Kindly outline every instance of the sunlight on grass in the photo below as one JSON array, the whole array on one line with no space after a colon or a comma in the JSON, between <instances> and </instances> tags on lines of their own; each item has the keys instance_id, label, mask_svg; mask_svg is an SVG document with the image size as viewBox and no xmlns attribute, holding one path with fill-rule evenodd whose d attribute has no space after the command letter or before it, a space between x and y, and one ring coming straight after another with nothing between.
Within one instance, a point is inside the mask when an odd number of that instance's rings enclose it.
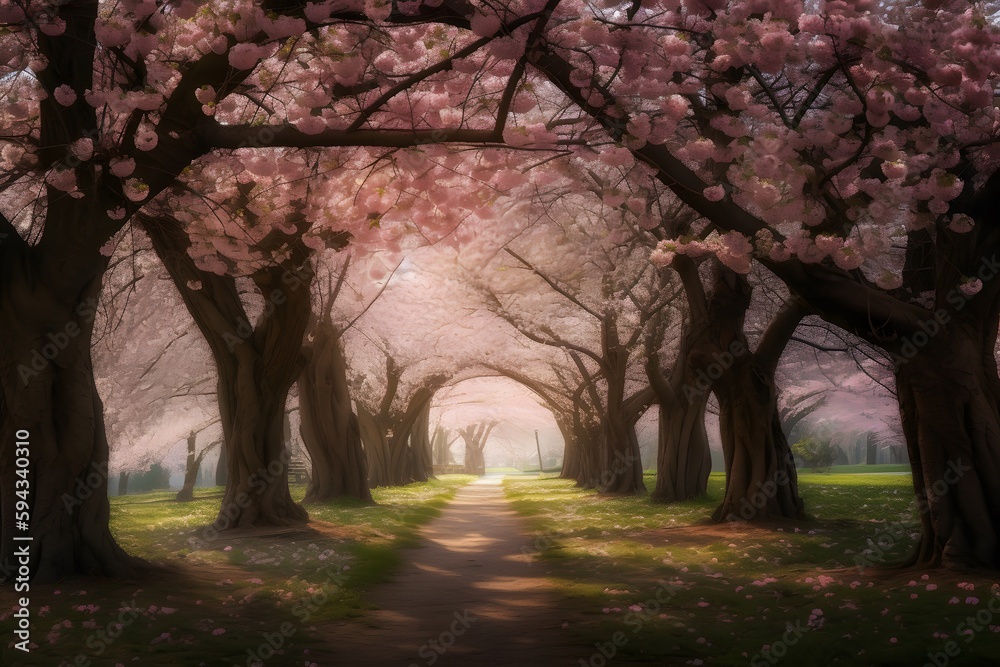
<instances>
[{"instance_id":1,"label":"sunlight on grass","mask_svg":"<svg viewBox=\"0 0 1000 667\"><path fill-rule=\"evenodd\" d=\"M376 506L348 500L309 505L312 530L283 534L238 537L224 534L209 540L205 529L219 512L223 488L198 488L193 502L174 503L174 492L159 492L111 498L111 528L121 546L131 554L176 568L133 584L88 578L51 585L32 584L31 594L33 651L10 664L55 666L132 664L133 656L143 656L143 665L245 665L253 652L284 622L291 623L295 632L267 664L306 664L302 657L325 641L309 623L358 616L365 607L364 590L384 579L399 562L399 548L413 542L418 528L436 515L461 486L476 478L464 475L448 475L429 482L373 491ZM11 610L0 606L0 635L13 637ZM301 501L306 487L292 486L292 497Z\"/></svg>"},{"instance_id":2,"label":"sunlight on grass","mask_svg":"<svg viewBox=\"0 0 1000 667\"><path fill-rule=\"evenodd\" d=\"M744 524L712 524L708 519L722 497L723 476L713 473L705 499L668 505L653 503L648 496L609 497L576 488L570 480L513 478L503 483L508 497L539 537L535 557L562 592L599 621L577 627L581 643L605 645L617 630L627 639L617 654L633 660L672 659L678 664L771 665L787 652L789 664L918 665L928 661L927 651L942 651L948 637L962 636L961 622L986 608L993 582L987 577L930 571L894 574L858 569L855 559L875 542L881 542L880 561L888 565L905 557L917 542L918 522L909 475L800 474L800 490L812 520L764 529ZM979 665L1000 662L1000 615L983 631L989 635L968 646L949 665ZM802 630L789 645L778 647L788 626ZM778 648L774 656L764 651L771 646Z\"/></svg>"}]
</instances>

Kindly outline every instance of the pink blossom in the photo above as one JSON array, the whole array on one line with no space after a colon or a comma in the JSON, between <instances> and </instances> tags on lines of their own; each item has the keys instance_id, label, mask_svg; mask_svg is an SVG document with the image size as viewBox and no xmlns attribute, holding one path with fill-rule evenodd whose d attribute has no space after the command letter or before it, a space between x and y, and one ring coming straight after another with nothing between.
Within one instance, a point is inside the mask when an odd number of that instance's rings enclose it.
<instances>
[{"instance_id":1,"label":"pink blossom","mask_svg":"<svg viewBox=\"0 0 1000 667\"><path fill-rule=\"evenodd\" d=\"M725 189L719 185L709 186L703 190L703 195L708 201L715 202L721 201L725 196Z\"/></svg>"},{"instance_id":2,"label":"pink blossom","mask_svg":"<svg viewBox=\"0 0 1000 667\"><path fill-rule=\"evenodd\" d=\"M120 178L127 177L133 173L136 165L134 159L130 158L113 158L109 163L111 173Z\"/></svg>"},{"instance_id":3,"label":"pink blossom","mask_svg":"<svg viewBox=\"0 0 1000 667\"><path fill-rule=\"evenodd\" d=\"M82 138L75 141L70 144L70 151L76 159L82 162L88 161L93 157L94 149L94 143L92 139L88 138Z\"/></svg>"},{"instance_id":4,"label":"pink blossom","mask_svg":"<svg viewBox=\"0 0 1000 667\"><path fill-rule=\"evenodd\" d=\"M959 288L965 296L971 297L980 292L983 286L982 281L978 279L969 279L959 285Z\"/></svg>"},{"instance_id":5,"label":"pink blossom","mask_svg":"<svg viewBox=\"0 0 1000 667\"><path fill-rule=\"evenodd\" d=\"M501 25L500 19L494 14L487 15L482 13L476 12L472 17L470 21L470 29L477 35L483 37L494 35L499 29Z\"/></svg>"},{"instance_id":6,"label":"pink blossom","mask_svg":"<svg viewBox=\"0 0 1000 667\"><path fill-rule=\"evenodd\" d=\"M248 43L235 44L229 51L228 58L229 63L234 69L243 70L247 70L254 69L261 58L266 54L267 50L254 44Z\"/></svg>"},{"instance_id":7,"label":"pink blossom","mask_svg":"<svg viewBox=\"0 0 1000 667\"><path fill-rule=\"evenodd\" d=\"M902 276L898 274L887 271L883 271L875 280L876 284L882 289L891 290L899 288L902 284Z\"/></svg>"},{"instance_id":8,"label":"pink blossom","mask_svg":"<svg viewBox=\"0 0 1000 667\"><path fill-rule=\"evenodd\" d=\"M46 183L56 189L65 192L70 192L76 189L76 175L74 169L52 169L46 176Z\"/></svg>"},{"instance_id":9,"label":"pink blossom","mask_svg":"<svg viewBox=\"0 0 1000 667\"><path fill-rule=\"evenodd\" d=\"M39 30L47 36L53 37L61 35L65 32L66 24L64 20L58 17L52 17L45 20L40 20L38 24Z\"/></svg>"},{"instance_id":10,"label":"pink blossom","mask_svg":"<svg viewBox=\"0 0 1000 667\"><path fill-rule=\"evenodd\" d=\"M77 94L68 84L62 84L53 90L53 95L55 99L60 105L68 107L74 104L77 99Z\"/></svg>"},{"instance_id":11,"label":"pink blossom","mask_svg":"<svg viewBox=\"0 0 1000 667\"><path fill-rule=\"evenodd\" d=\"M134 142L137 149L144 151L152 150L158 143L158 137L154 129L148 128L140 128L135 135Z\"/></svg>"},{"instance_id":12,"label":"pink blossom","mask_svg":"<svg viewBox=\"0 0 1000 667\"><path fill-rule=\"evenodd\" d=\"M145 200L148 195L149 187L140 179L133 178L125 181L123 188L125 194L131 201L138 202Z\"/></svg>"},{"instance_id":13,"label":"pink blossom","mask_svg":"<svg viewBox=\"0 0 1000 667\"><path fill-rule=\"evenodd\" d=\"M199 87L195 92L196 99L203 104L215 103L217 94L214 87L207 85Z\"/></svg>"},{"instance_id":14,"label":"pink blossom","mask_svg":"<svg viewBox=\"0 0 1000 667\"><path fill-rule=\"evenodd\" d=\"M893 179L903 179L907 174L907 168L904 163L897 161L891 162L882 162L881 169L886 178Z\"/></svg>"},{"instance_id":15,"label":"pink blossom","mask_svg":"<svg viewBox=\"0 0 1000 667\"><path fill-rule=\"evenodd\" d=\"M331 3L322 2L318 3L308 2L304 10L304 14L307 20L314 23L321 23L329 19L333 6Z\"/></svg>"},{"instance_id":16,"label":"pink blossom","mask_svg":"<svg viewBox=\"0 0 1000 667\"><path fill-rule=\"evenodd\" d=\"M948 229L956 233L968 233L974 228L975 222L971 217L965 214L955 214L952 218L948 226Z\"/></svg>"}]
</instances>

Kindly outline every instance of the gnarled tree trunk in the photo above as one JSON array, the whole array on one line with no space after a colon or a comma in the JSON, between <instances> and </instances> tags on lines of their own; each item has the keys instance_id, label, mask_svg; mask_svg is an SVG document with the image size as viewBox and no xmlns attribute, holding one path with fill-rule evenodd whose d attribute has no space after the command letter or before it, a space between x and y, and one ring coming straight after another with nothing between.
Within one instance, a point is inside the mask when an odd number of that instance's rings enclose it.
<instances>
[{"instance_id":1,"label":"gnarled tree trunk","mask_svg":"<svg viewBox=\"0 0 1000 667\"><path fill-rule=\"evenodd\" d=\"M720 407L720 425L726 468L726 489L723 501L712 517L716 520L744 519L749 521L782 518L802 518L803 504L797 490L797 476L792 455L777 415L775 386L772 378L751 357L739 361L729 373L726 381L717 384L715 391Z\"/></svg>"},{"instance_id":2,"label":"gnarled tree trunk","mask_svg":"<svg viewBox=\"0 0 1000 667\"><path fill-rule=\"evenodd\" d=\"M679 396L675 393L669 396L660 395L659 406L657 477L652 499L661 502L673 502L689 500L703 496L707 490L707 483L711 467L711 457L705 423L706 410L709 392L688 397Z\"/></svg>"},{"instance_id":3,"label":"gnarled tree trunk","mask_svg":"<svg viewBox=\"0 0 1000 667\"><path fill-rule=\"evenodd\" d=\"M28 544L31 557L27 570L34 581L49 582L76 574L128 577L144 569L144 562L125 553L117 544L108 526L110 512L107 484L108 446L103 415L103 406L95 386L90 347L101 278L95 278L74 302L61 302L35 274L27 247L12 237L0 244L0 377L2 396L0 403L0 508L2 519L0 541L0 579L10 580L19 574L14 550ZM31 536L31 541L13 541L18 536Z\"/></svg>"},{"instance_id":4,"label":"gnarled tree trunk","mask_svg":"<svg viewBox=\"0 0 1000 667\"><path fill-rule=\"evenodd\" d=\"M458 430L465 443L465 473L482 476L486 473L484 450L490 435L497 423L484 423L474 424Z\"/></svg>"},{"instance_id":5,"label":"gnarled tree trunk","mask_svg":"<svg viewBox=\"0 0 1000 667\"><path fill-rule=\"evenodd\" d=\"M607 384L607 397L606 412L603 417L601 461L598 477L598 489L605 493L626 494L644 493L646 489L643 478L641 456L635 431L634 421L626 413L625 383L628 354L617 339L617 330L614 324L602 327L604 357L608 367L605 377Z\"/></svg>"},{"instance_id":6,"label":"gnarled tree trunk","mask_svg":"<svg viewBox=\"0 0 1000 667\"><path fill-rule=\"evenodd\" d=\"M226 451L227 473L226 492L214 527L219 530L252 526L302 524L308 520L308 513L291 498L288 487L288 455L284 439L284 415L288 391L301 370L301 348L311 309L310 284L314 273L307 259L293 269L271 267L257 271L251 276L266 305L255 327L249 323L233 278L199 270L187 252L191 242L176 220L140 218L156 251L179 291L189 311L209 345L218 371L217 390ZM191 289L188 283L200 283L200 289Z\"/></svg>"},{"instance_id":7,"label":"gnarled tree trunk","mask_svg":"<svg viewBox=\"0 0 1000 667\"><path fill-rule=\"evenodd\" d=\"M434 477L432 462L432 444L430 434L430 401L427 402L419 413L411 431L409 444L412 455L412 465L411 476L414 481L424 482Z\"/></svg>"},{"instance_id":8,"label":"gnarled tree trunk","mask_svg":"<svg viewBox=\"0 0 1000 667\"><path fill-rule=\"evenodd\" d=\"M218 443L214 443L203 449L201 453L196 454L196 445L197 433L191 433L188 437L186 442L187 446L185 472L184 481L182 487L175 497L175 501L182 502L193 501L193 491L204 456Z\"/></svg>"},{"instance_id":9,"label":"gnarled tree trunk","mask_svg":"<svg viewBox=\"0 0 1000 667\"><path fill-rule=\"evenodd\" d=\"M995 481L1000 477L1000 385L994 354L996 327L995 313L987 323L956 319L911 356L898 361L896 373L897 393L923 531L920 545L910 562L923 567L941 565L947 566L1000 568L1000 489Z\"/></svg>"},{"instance_id":10,"label":"gnarled tree trunk","mask_svg":"<svg viewBox=\"0 0 1000 667\"><path fill-rule=\"evenodd\" d=\"M745 314L750 301L750 288L743 276L718 266L715 289L709 311L709 319L717 328L711 338L727 355L715 358L715 366L707 374L721 378L713 386L720 405L720 427L726 471L725 498L712 516L717 521L734 519L759 520L802 517L803 503L798 493L795 464L779 417L774 373L783 350L805 312L795 298L786 303L768 326L755 352L751 351L743 331Z\"/></svg>"},{"instance_id":11,"label":"gnarled tree trunk","mask_svg":"<svg viewBox=\"0 0 1000 667\"><path fill-rule=\"evenodd\" d=\"M312 472L304 502L318 502L340 497L353 497L368 502L373 502L368 483L368 464L362 444L360 427L357 416L352 412L347 373L347 364L339 334L328 320L322 320L314 330L312 342L305 350L306 366L298 381L302 439L312 462Z\"/></svg>"}]
</instances>

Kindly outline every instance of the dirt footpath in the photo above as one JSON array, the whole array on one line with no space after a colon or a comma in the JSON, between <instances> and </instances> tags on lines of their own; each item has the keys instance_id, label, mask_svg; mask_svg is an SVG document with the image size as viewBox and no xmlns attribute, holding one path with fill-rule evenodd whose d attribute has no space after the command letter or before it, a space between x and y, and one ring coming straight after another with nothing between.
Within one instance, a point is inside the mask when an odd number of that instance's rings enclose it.
<instances>
[{"instance_id":1,"label":"dirt footpath","mask_svg":"<svg viewBox=\"0 0 1000 667\"><path fill-rule=\"evenodd\" d=\"M528 666L575 666L590 659L594 647L579 646L565 624L579 622L579 613L570 610L543 577L543 571L523 549L531 550L533 539L504 496L499 477L485 477L460 489L443 513L422 530L422 547L404 551L404 562L390 582L373 589L368 599L379 608L366 616L363 623L336 623L332 629L330 654L314 658L319 665L362 665L404 667L479 665Z\"/></svg>"}]
</instances>

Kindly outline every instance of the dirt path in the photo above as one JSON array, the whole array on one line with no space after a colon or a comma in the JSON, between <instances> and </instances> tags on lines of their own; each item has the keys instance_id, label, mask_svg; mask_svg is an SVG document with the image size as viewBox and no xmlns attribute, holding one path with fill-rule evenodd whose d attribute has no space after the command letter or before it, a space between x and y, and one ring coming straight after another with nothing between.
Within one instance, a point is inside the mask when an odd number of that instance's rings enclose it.
<instances>
[{"instance_id":1,"label":"dirt path","mask_svg":"<svg viewBox=\"0 0 1000 667\"><path fill-rule=\"evenodd\" d=\"M422 530L423 546L405 551L404 562L391 581L373 590L369 598L378 608L365 619L366 625L339 623L332 629L332 653L314 658L319 665L362 665L404 667L478 665L576 666L594 650L575 643L571 632L562 624L579 620L577 612L569 611L544 579L542 570L521 549L532 546L526 528L505 499L499 477L487 477L462 488L440 516Z\"/></svg>"}]
</instances>

